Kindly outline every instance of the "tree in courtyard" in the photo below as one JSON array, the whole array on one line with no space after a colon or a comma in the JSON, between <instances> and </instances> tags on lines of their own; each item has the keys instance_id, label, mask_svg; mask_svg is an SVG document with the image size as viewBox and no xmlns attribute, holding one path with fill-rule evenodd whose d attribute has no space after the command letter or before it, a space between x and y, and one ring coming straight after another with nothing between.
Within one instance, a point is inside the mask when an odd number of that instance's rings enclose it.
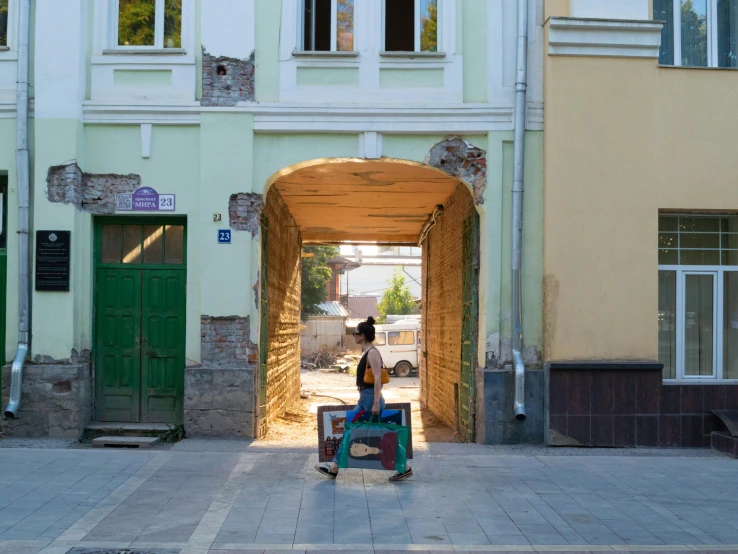
<instances>
[{"instance_id":1,"label":"tree in courtyard","mask_svg":"<svg viewBox=\"0 0 738 554\"><path fill-rule=\"evenodd\" d=\"M388 281L389 287L385 292L383 296L378 309L380 314L379 323L385 323L388 315L406 315L411 313L416 303L407 285L401 268L396 268L390 281Z\"/></svg>"},{"instance_id":2,"label":"tree in courtyard","mask_svg":"<svg viewBox=\"0 0 738 554\"><path fill-rule=\"evenodd\" d=\"M302 258L301 298L302 302L301 317L303 321L314 315L321 315L325 312L319 308L319 304L325 302L327 295L326 286L332 275L331 269L327 265L327 261L339 254L338 248L327 246L309 246L302 251L310 256Z\"/></svg>"}]
</instances>

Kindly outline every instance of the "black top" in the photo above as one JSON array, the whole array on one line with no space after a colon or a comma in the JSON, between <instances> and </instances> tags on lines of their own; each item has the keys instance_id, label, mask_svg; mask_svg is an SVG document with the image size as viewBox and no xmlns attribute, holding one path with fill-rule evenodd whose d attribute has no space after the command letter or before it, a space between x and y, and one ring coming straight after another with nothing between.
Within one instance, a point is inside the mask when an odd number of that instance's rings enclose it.
<instances>
[{"instance_id":1,"label":"black top","mask_svg":"<svg viewBox=\"0 0 738 554\"><path fill-rule=\"evenodd\" d=\"M372 389L373 385L368 384L364 383L364 378L367 367L368 352L375 347L370 347L363 355L357 367L356 386L361 390L368 389Z\"/></svg>"}]
</instances>

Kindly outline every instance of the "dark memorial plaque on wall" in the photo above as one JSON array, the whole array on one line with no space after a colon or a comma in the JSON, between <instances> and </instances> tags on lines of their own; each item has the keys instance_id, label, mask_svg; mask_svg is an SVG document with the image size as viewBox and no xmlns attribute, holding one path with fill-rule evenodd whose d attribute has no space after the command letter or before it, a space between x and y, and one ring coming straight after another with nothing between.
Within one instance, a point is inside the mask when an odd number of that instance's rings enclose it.
<instances>
[{"instance_id":1,"label":"dark memorial plaque on wall","mask_svg":"<svg viewBox=\"0 0 738 554\"><path fill-rule=\"evenodd\" d=\"M35 291L55 291L68 292L70 288L70 269L71 231L36 231L36 238Z\"/></svg>"}]
</instances>

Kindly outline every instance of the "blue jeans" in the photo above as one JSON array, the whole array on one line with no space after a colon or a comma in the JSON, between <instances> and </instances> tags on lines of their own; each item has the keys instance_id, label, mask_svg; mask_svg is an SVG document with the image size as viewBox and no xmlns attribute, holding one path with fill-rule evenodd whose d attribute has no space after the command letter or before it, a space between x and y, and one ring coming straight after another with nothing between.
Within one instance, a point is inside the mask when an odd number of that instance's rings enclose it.
<instances>
[{"instance_id":1,"label":"blue jeans","mask_svg":"<svg viewBox=\"0 0 738 554\"><path fill-rule=\"evenodd\" d=\"M361 390L359 400L354 410L363 410L369 412L372 410L374 403L374 389L371 388ZM342 442L338 449L333 461L337 463L340 458ZM385 409L385 399L380 395L380 412Z\"/></svg>"}]
</instances>

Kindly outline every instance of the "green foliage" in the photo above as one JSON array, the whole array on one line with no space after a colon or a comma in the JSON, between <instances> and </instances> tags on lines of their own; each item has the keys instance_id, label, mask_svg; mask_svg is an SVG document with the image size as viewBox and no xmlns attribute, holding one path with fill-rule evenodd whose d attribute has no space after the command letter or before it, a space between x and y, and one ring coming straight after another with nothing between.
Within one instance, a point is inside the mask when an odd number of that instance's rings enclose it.
<instances>
[{"instance_id":1,"label":"green foliage","mask_svg":"<svg viewBox=\"0 0 738 554\"><path fill-rule=\"evenodd\" d=\"M8 14L8 10L9 0L0 0L0 46L7 46L7 34Z\"/></svg>"},{"instance_id":2,"label":"green foliage","mask_svg":"<svg viewBox=\"0 0 738 554\"><path fill-rule=\"evenodd\" d=\"M396 268L391 279L388 283L390 286L385 292L379 306L380 317L378 323L385 323L388 315L405 315L410 314L415 306L415 300L406 284L406 280L402 272L401 268Z\"/></svg>"},{"instance_id":3,"label":"green foliage","mask_svg":"<svg viewBox=\"0 0 738 554\"><path fill-rule=\"evenodd\" d=\"M421 51L436 52L438 43L437 40L437 23L438 17L437 0L428 0L428 11L427 15L423 15L421 19L422 30L421 35Z\"/></svg>"},{"instance_id":4,"label":"green foliage","mask_svg":"<svg viewBox=\"0 0 738 554\"><path fill-rule=\"evenodd\" d=\"M304 247L304 252L314 256L302 258L302 272L301 295L302 304L301 317L303 321L313 315L320 315L324 313L317 305L325 301L327 296L326 287L331 278L331 271L325 263L339 253L338 248L327 246Z\"/></svg>"},{"instance_id":5,"label":"green foliage","mask_svg":"<svg viewBox=\"0 0 738 554\"><path fill-rule=\"evenodd\" d=\"M119 7L118 44L122 46L155 46L155 38L156 0L120 0ZM181 48L181 34L182 0L166 0L165 4L164 25L164 48Z\"/></svg>"},{"instance_id":6,"label":"green foliage","mask_svg":"<svg viewBox=\"0 0 738 554\"><path fill-rule=\"evenodd\" d=\"M178 424L176 425L170 425L168 430L164 432L160 435L160 441L167 443L171 443L178 442L182 440L186 437L185 429L183 424Z\"/></svg>"},{"instance_id":7,"label":"green foliage","mask_svg":"<svg viewBox=\"0 0 738 554\"><path fill-rule=\"evenodd\" d=\"M681 6L682 53L682 65L687 66L695 66L700 67L707 66L707 22L705 14L698 14L694 8L693 0L686 0Z\"/></svg>"}]
</instances>

